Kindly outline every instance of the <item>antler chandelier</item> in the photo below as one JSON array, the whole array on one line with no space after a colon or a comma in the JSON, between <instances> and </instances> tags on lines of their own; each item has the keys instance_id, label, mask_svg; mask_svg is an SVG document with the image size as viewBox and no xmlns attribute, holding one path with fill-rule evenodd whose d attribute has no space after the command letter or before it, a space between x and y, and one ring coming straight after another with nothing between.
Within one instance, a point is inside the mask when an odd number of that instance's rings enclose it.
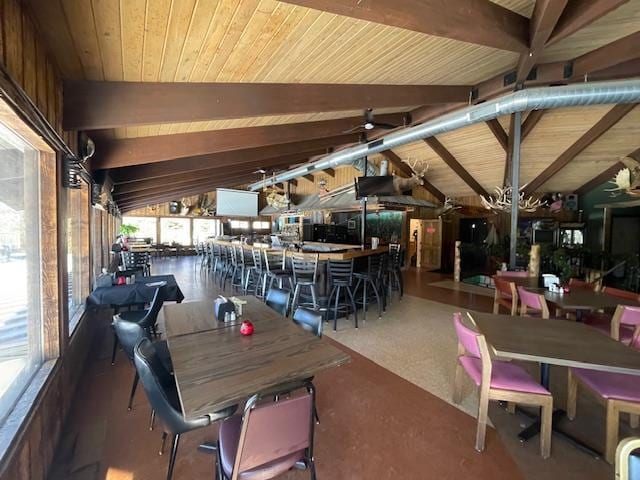
<instances>
[{"instance_id":1,"label":"antler chandelier","mask_svg":"<svg viewBox=\"0 0 640 480\"><path fill-rule=\"evenodd\" d=\"M498 212L507 212L511 210L512 204L513 190L511 186L507 185L503 187L495 187L494 194L487 197L480 195L482 204L486 209ZM546 202L532 196L526 196L524 192L520 191L518 198L518 210L529 212L534 212L541 207L546 206Z\"/></svg>"}]
</instances>

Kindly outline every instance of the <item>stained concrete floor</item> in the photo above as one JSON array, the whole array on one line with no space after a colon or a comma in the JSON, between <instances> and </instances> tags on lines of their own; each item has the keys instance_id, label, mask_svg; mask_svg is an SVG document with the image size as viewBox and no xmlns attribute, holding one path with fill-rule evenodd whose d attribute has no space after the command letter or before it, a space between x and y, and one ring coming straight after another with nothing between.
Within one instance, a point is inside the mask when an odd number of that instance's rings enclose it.
<instances>
[{"instance_id":1,"label":"stained concrete floor","mask_svg":"<svg viewBox=\"0 0 640 480\"><path fill-rule=\"evenodd\" d=\"M537 438L522 446L515 436L527 420L507 413L495 404L490 410L490 418L497 430L490 428L485 453L477 453L473 448L477 402L472 386L466 385L466 398L460 406L451 406L451 382L455 358L455 337L451 323L451 312L463 309L490 311L491 299L485 296L431 285L448 277L411 269L405 272L406 294L402 301L395 300L380 320L372 313L356 332L350 321L341 319L336 334L327 329L327 336L352 354L354 360L347 366L317 376L318 401L322 422L317 431L316 450L319 478L343 479L398 478L410 479L445 478L528 478L604 479L613 477L613 469L602 461L593 459L554 436L552 457L546 461L539 458ZM67 423L50 479L95 480L129 480L164 478L167 458L156 456L161 432L146 429L149 411L142 390L137 394L133 412L127 412L125 407L132 371L122 354L114 368L109 364L110 332L105 322L77 393L74 413ZM201 441L215 438L216 426L186 435L179 454L174 478L213 478L213 459L195 449ZM191 258L159 260L153 267L156 273L174 273L187 299L212 298L217 292L216 286L201 274ZM604 412L588 397L580 396L578 408L578 418L567 426L596 447L602 448L604 436ZM553 368L552 388L556 405L564 405L566 369ZM284 478L308 478L303 472L292 472ZM533 375L537 375L537 366L527 365ZM622 436L629 434L628 425L623 424Z\"/></svg>"}]
</instances>

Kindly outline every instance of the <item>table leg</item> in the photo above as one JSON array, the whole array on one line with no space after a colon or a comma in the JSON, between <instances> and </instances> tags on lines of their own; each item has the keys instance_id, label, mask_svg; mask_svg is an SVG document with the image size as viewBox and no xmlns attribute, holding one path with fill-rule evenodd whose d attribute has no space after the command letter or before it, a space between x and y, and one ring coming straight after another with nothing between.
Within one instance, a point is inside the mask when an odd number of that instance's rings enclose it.
<instances>
[{"instance_id":1,"label":"table leg","mask_svg":"<svg viewBox=\"0 0 640 480\"><path fill-rule=\"evenodd\" d=\"M583 314L583 310L579 309L577 309L576 312L576 321L578 322L582 322Z\"/></svg>"},{"instance_id":2,"label":"table leg","mask_svg":"<svg viewBox=\"0 0 640 480\"><path fill-rule=\"evenodd\" d=\"M560 428L559 423L567 415L564 410L558 409L553 412L552 423L552 427L553 433L584 452L595 458L599 458L603 455L580 440L565 432ZM533 423L521 431L518 435L519 440L523 443L538 435L540 431L540 418L539 414L534 416L526 415L530 418L534 419ZM546 363L540 363L540 382L548 391L550 379L550 365Z\"/></svg>"}]
</instances>

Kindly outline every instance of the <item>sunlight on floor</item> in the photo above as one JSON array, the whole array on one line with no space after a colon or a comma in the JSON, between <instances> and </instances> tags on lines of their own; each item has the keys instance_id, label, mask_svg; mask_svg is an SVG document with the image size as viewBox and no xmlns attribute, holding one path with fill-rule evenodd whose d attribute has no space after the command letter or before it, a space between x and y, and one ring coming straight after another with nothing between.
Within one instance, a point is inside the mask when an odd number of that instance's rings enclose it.
<instances>
[{"instance_id":1,"label":"sunlight on floor","mask_svg":"<svg viewBox=\"0 0 640 480\"><path fill-rule=\"evenodd\" d=\"M134 480L133 472L121 470L113 467L109 467L106 472L105 479L103 480Z\"/></svg>"}]
</instances>

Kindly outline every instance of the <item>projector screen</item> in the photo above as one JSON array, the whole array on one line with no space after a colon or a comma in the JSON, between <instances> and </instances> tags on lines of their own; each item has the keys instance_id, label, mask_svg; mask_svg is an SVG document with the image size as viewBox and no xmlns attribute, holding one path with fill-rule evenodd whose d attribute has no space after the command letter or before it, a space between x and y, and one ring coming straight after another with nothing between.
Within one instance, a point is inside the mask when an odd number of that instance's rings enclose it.
<instances>
[{"instance_id":1,"label":"projector screen","mask_svg":"<svg viewBox=\"0 0 640 480\"><path fill-rule=\"evenodd\" d=\"M249 191L218 188L216 191L216 214L219 216L231 216L254 217L258 216L258 192L253 192Z\"/></svg>"}]
</instances>

